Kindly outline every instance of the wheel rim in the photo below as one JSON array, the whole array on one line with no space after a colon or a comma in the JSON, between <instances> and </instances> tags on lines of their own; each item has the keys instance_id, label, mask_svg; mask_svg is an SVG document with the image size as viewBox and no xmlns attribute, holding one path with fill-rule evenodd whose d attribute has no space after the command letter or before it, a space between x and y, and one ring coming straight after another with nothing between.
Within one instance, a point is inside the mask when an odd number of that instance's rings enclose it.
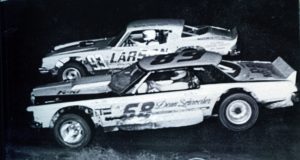
<instances>
[{"instance_id":1,"label":"wheel rim","mask_svg":"<svg viewBox=\"0 0 300 160\"><path fill-rule=\"evenodd\" d=\"M64 142L72 144L77 143L81 141L84 135L84 131L82 126L79 122L72 120L71 120L64 122L61 126L60 131L60 135Z\"/></svg>"},{"instance_id":2,"label":"wheel rim","mask_svg":"<svg viewBox=\"0 0 300 160\"><path fill-rule=\"evenodd\" d=\"M243 100L234 100L236 101L232 101L228 106L226 110L226 116L229 121L234 124L239 125L244 124L250 120L252 114L252 110L250 104L247 102Z\"/></svg>"},{"instance_id":3,"label":"wheel rim","mask_svg":"<svg viewBox=\"0 0 300 160\"><path fill-rule=\"evenodd\" d=\"M77 79L81 77L80 71L78 69L74 68L68 68L64 70L62 76L63 80L72 80Z\"/></svg>"}]
</instances>

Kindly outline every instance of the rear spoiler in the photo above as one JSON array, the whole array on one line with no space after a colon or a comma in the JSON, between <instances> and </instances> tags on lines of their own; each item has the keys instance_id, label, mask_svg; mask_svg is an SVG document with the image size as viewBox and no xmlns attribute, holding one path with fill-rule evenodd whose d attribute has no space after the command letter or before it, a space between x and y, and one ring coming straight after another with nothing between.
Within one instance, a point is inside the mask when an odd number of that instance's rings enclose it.
<instances>
[{"instance_id":1,"label":"rear spoiler","mask_svg":"<svg viewBox=\"0 0 300 160\"><path fill-rule=\"evenodd\" d=\"M296 77L297 71L295 70L289 65L280 57L276 58L272 63L272 64L275 68L282 76L288 80L292 81L295 85L296 83Z\"/></svg>"}]
</instances>

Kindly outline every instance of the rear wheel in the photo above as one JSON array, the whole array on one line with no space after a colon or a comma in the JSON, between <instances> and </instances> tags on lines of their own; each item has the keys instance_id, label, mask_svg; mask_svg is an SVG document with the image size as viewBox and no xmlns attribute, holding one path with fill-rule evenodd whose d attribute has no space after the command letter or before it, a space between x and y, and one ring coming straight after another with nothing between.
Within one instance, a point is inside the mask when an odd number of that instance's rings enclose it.
<instances>
[{"instance_id":1,"label":"rear wheel","mask_svg":"<svg viewBox=\"0 0 300 160\"><path fill-rule=\"evenodd\" d=\"M63 66L63 67L59 69L58 75L58 79L61 81L66 80L73 80L86 76L86 73L84 68L80 65L76 63L68 63Z\"/></svg>"},{"instance_id":2,"label":"rear wheel","mask_svg":"<svg viewBox=\"0 0 300 160\"><path fill-rule=\"evenodd\" d=\"M223 100L220 106L219 111L219 118L223 126L224 126L230 130L235 131L242 131L251 128L256 122L258 118L259 113L259 109L257 104L255 100L250 96L246 94L241 93L237 93L229 96Z\"/></svg>"},{"instance_id":3,"label":"rear wheel","mask_svg":"<svg viewBox=\"0 0 300 160\"><path fill-rule=\"evenodd\" d=\"M74 114L65 114L60 117L56 122L54 128L54 135L57 142L64 147L71 148L81 148L85 146L91 141L92 137L92 129L91 127L85 119L78 115Z\"/></svg>"}]
</instances>

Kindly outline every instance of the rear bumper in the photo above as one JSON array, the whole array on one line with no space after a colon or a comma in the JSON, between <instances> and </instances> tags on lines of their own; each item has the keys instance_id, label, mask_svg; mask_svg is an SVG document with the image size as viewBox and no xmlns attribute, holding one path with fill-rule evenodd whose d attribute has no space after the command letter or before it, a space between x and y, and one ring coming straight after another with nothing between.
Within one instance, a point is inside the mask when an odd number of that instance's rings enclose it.
<instances>
[{"instance_id":1,"label":"rear bumper","mask_svg":"<svg viewBox=\"0 0 300 160\"><path fill-rule=\"evenodd\" d=\"M236 56L240 54L241 52L238 48L237 42L234 43L237 43L233 45L230 49L228 55L232 56Z\"/></svg>"},{"instance_id":2,"label":"rear bumper","mask_svg":"<svg viewBox=\"0 0 300 160\"><path fill-rule=\"evenodd\" d=\"M295 92L292 96L292 100L294 103L298 103L300 101L299 92Z\"/></svg>"},{"instance_id":3,"label":"rear bumper","mask_svg":"<svg viewBox=\"0 0 300 160\"><path fill-rule=\"evenodd\" d=\"M240 54L242 52L238 51L240 50L234 49L230 51L229 50L229 55L232 56L236 56Z\"/></svg>"}]
</instances>

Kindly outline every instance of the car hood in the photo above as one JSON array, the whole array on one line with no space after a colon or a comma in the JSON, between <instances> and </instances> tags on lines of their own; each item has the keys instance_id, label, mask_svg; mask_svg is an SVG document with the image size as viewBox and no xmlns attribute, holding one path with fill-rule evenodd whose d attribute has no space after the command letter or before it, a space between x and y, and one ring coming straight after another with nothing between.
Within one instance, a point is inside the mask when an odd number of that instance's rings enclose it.
<instances>
[{"instance_id":1,"label":"car hood","mask_svg":"<svg viewBox=\"0 0 300 160\"><path fill-rule=\"evenodd\" d=\"M31 95L36 97L51 96L58 96L77 95L98 94L111 92L111 90L108 85L110 81L111 77L110 75L99 75L101 76L85 77L84 77L80 79L68 82L63 82L53 83L45 85L39 86L33 89Z\"/></svg>"},{"instance_id":2,"label":"car hood","mask_svg":"<svg viewBox=\"0 0 300 160\"><path fill-rule=\"evenodd\" d=\"M101 49L108 47L109 43L113 38L102 38L100 39L95 39L87 40L72 42L56 46L54 48L47 56L47 57L55 55L62 55L66 54L79 52L96 50Z\"/></svg>"}]
</instances>

